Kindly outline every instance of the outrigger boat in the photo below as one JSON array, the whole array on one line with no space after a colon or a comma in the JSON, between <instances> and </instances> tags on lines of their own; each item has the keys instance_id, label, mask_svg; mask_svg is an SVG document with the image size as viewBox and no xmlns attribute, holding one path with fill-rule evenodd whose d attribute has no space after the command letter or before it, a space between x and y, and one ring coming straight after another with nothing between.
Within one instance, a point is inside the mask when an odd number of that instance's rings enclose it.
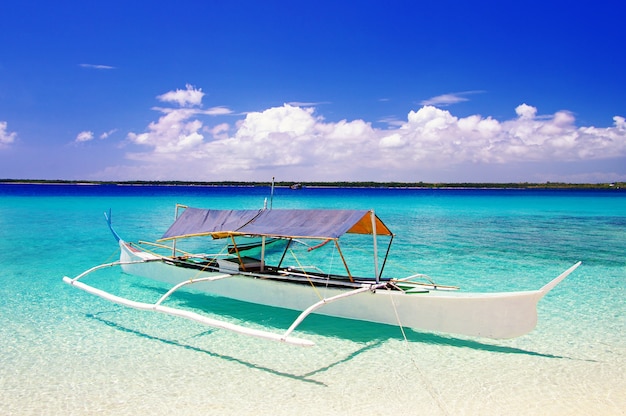
<instances>
[{"instance_id":1,"label":"outrigger boat","mask_svg":"<svg viewBox=\"0 0 626 416\"><path fill-rule=\"evenodd\" d=\"M119 261L96 266L73 278L63 277L66 283L115 303L142 310L154 311L194 320L203 324L244 334L304 346L314 345L311 341L292 336L293 331L311 313L400 326L415 329L498 339L518 337L531 331L537 326L537 302L579 266L578 262L539 290L496 293L465 293L454 287L437 285L424 275L418 274L402 278L384 277L383 272L394 235L372 210L290 210L274 209L248 210L208 210L177 205L175 221L157 243L141 242L137 244L124 241L112 227L110 214L105 216L121 250ZM235 324L187 310L167 306L163 304L172 294L185 286L212 294L248 302L302 311L285 333L277 333ZM86 284L81 279L97 270L118 265L127 273L172 284L172 288L153 304L127 299ZM360 245L365 237L370 243L370 276L363 278L362 260L349 265L349 258L340 247L340 240L354 238ZM216 254L194 254L180 248L184 243L199 239L207 246L218 241L224 248ZM329 270L302 265L308 255L315 261L319 251L330 251L335 253L334 260L323 263ZM164 255L158 249L168 250ZM337 272L338 265L343 271Z\"/></svg>"}]
</instances>

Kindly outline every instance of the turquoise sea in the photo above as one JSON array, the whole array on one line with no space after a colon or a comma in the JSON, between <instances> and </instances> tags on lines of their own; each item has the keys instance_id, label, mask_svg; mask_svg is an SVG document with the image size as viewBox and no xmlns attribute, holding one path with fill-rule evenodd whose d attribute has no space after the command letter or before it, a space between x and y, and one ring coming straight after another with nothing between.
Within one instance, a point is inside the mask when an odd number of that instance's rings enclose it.
<instances>
[{"instance_id":1,"label":"turquoise sea","mask_svg":"<svg viewBox=\"0 0 626 416\"><path fill-rule=\"evenodd\" d=\"M295 347L212 329L177 318L119 307L62 283L63 275L73 277L89 267L117 259L118 250L101 213L112 208L115 229L128 241L158 239L173 220L175 203L206 208L260 208L269 196L269 187L131 186L97 185L35 185L1 184L0 189L0 411L1 415L220 415L224 414L297 415L625 415L626 403L626 191L535 190L289 189L277 188L272 203L274 208L372 208L396 235L385 273L403 276L421 271L442 284L460 285L466 291L509 291L539 288L580 259L583 264L539 303L539 326L530 334L511 340L492 340L406 330L406 339L397 327L318 316L309 317L294 335L316 341L314 348ZM210 316L275 331L287 328L297 313L183 291L170 302ZM143 300L156 300L167 287L109 269L87 279L92 285Z\"/></svg>"}]
</instances>

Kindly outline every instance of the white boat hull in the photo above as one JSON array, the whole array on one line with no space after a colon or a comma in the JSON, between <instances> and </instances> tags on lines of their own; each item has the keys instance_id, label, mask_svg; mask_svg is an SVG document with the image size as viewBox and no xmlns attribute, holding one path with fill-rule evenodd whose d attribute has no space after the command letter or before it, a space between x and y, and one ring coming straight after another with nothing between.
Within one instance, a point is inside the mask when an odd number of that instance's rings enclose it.
<instances>
[{"instance_id":1,"label":"white boat hull","mask_svg":"<svg viewBox=\"0 0 626 416\"><path fill-rule=\"evenodd\" d=\"M426 292L412 293L383 289L368 291L325 304L314 312L318 314L402 326L424 331L433 331L497 339L518 337L534 329L537 322L537 302L581 263L577 263L542 289L533 291L498 293L467 293L431 290ZM218 280L194 283L189 287L214 295L226 297L242 301L302 311L319 301L353 290L342 288L323 288L235 274ZM127 273L175 285L185 281L225 274L221 272L204 272L193 269L179 267L162 261L152 261L159 257L136 249L120 240L122 268Z\"/></svg>"}]
</instances>

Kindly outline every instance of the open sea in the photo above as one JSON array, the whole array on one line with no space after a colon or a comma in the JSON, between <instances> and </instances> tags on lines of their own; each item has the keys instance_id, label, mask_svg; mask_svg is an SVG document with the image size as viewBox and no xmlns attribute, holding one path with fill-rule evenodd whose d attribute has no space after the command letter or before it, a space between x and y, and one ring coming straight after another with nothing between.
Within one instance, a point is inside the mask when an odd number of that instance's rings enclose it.
<instances>
[{"instance_id":1,"label":"open sea","mask_svg":"<svg viewBox=\"0 0 626 416\"><path fill-rule=\"evenodd\" d=\"M372 208L396 235L384 274L401 277L420 272L440 283L461 286L463 290L492 292L538 289L579 260L584 264L539 302L539 323L532 333L512 340L492 340L406 330L406 339L398 327L319 316L309 316L293 335L315 341L315 347L301 348L239 335L177 318L118 306L62 283L63 275L73 277L92 266L116 260L119 252L101 213L112 208L114 225L125 241L157 240L173 221L175 203L204 208L260 208L270 193L269 187L235 187L0 184L0 415L8 415L438 415L626 415L626 192L577 190L474 190L277 188L272 202L273 208ZM213 317L276 332L286 329L298 313L182 291L171 299L171 303ZM116 268L86 277L84 282L138 299L156 301L167 289L164 285L123 274Z\"/></svg>"}]
</instances>

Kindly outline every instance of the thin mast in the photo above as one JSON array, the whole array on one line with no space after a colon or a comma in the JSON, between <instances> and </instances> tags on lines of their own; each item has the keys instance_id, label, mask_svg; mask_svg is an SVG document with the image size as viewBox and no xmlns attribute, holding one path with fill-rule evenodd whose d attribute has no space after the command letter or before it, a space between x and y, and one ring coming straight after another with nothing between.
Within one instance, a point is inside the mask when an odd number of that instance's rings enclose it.
<instances>
[{"instance_id":1,"label":"thin mast","mask_svg":"<svg viewBox=\"0 0 626 416\"><path fill-rule=\"evenodd\" d=\"M272 177L271 189L270 200L270 210L272 209L273 201L274 189L274 185L275 177Z\"/></svg>"},{"instance_id":2,"label":"thin mast","mask_svg":"<svg viewBox=\"0 0 626 416\"><path fill-rule=\"evenodd\" d=\"M374 253L374 269L375 279L378 284L380 280L378 262L378 252L377 243L376 220L376 216L373 210L371 210L370 213L372 224L373 247Z\"/></svg>"},{"instance_id":3,"label":"thin mast","mask_svg":"<svg viewBox=\"0 0 626 416\"><path fill-rule=\"evenodd\" d=\"M350 271L347 263L339 246L338 239L334 239L337 250L343 263L347 273L350 280L350 282L354 282L353 276L352 275Z\"/></svg>"},{"instance_id":4,"label":"thin mast","mask_svg":"<svg viewBox=\"0 0 626 416\"><path fill-rule=\"evenodd\" d=\"M179 208L186 209L187 207L186 205L178 204L177 202L175 209L175 216L174 220L178 219L179 213ZM176 238L174 238L172 244L172 257L176 257Z\"/></svg>"},{"instance_id":5,"label":"thin mast","mask_svg":"<svg viewBox=\"0 0 626 416\"><path fill-rule=\"evenodd\" d=\"M261 244L261 267L260 271L263 272L264 272L265 268L265 261L266 241L266 236L264 235L260 238L262 239Z\"/></svg>"}]
</instances>

